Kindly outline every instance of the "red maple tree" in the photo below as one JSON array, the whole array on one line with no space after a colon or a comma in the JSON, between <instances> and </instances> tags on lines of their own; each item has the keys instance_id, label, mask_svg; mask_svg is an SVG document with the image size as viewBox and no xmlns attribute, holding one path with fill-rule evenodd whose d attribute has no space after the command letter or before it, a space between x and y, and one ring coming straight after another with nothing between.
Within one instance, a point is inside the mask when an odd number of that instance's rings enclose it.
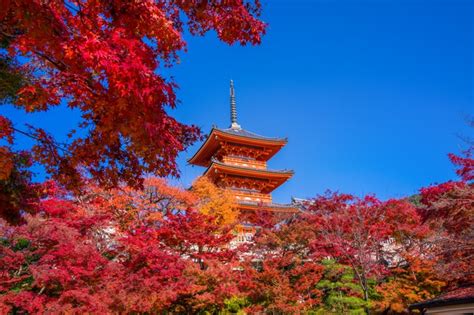
<instances>
[{"instance_id":1,"label":"red maple tree","mask_svg":"<svg viewBox=\"0 0 474 315\"><path fill-rule=\"evenodd\" d=\"M312 232L310 228L300 220L295 218L290 221L280 222L272 227L267 226L258 230L251 244L239 249L243 262L242 267L242 275L238 283L242 295L246 297L248 305L245 310L251 313L281 313L285 314L296 313L304 313L314 309L321 301L322 292L315 287L322 276L323 267L318 260L311 259L310 252L308 247Z\"/></svg>"},{"instance_id":2,"label":"red maple tree","mask_svg":"<svg viewBox=\"0 0 474 315\"><path fill-rule=\"evenodd\" d=\"M451 286L470 284L474 283L474 273L472 267L472 262L474 258L474 194L473 171L474 161L471 157L472 146L463 157L450 154L450 159L458 167L457 174L461 177L461 181L452 181L427 187L421 189L419 210L425 222L435 233L432 240L434 246L433 248L439 260L438 271Z\"/></svg>"},{"instance_id":3,"label":"red maple tree","mask_svg":"<svg viewBox=\"0 0 474 315\"><path fill-rule=\"evenodd\" d=\"M320 258L331 257L344 264L351 266L364 293L364 299L368 301L371 288L370 279L382 279L390 273L390 267L399 264L408 250L418 250L416 239L423 239L427 229L421 225L421 220L414 206L404 200L390 200L383 202L372 196L361 198L346 194L329 193L318 197L308 203L308 212L304 217L311 228L312 236L309 246L313 258Z\"/></svg>"},{"instance_id":4,"label":"red maple tree","mask_svg":"<svg viewBox=\"0 0 474 315\"><path fill-rule=\"evenodd\" d=\"M134 188L142 185L142 176L145 172L161 176L178 174L175 159L178 154L199 137L198 127L184 125L168 115L167 110L176 106L176 83L160 74L161 67L172 65L177 59L177 53L187 47L182 35L186 28L192 35L201 35L213 29L219 38L226 43L258 44L266 24L259 20L260 6L259 1L123 1L81 0L77 1L1 0L0 5L0 39L8 45L1 54L18 62L19 71L28 74L14 99L14 105L28 112L46 111L61 104L79 111L82 119L78 132L71 130L71 141L67 144L58 143L47 131L31 126L26 130L16 126L7 130L8 121L4 116L0 125L0 138L5 132L10 137L14 132L28 135L37 141L32 150L35 161L42 163L53 178L69 188L76 188L82 184L81 169L105 186L116 186L121 180Z\"/></svg>"}]
</instances>

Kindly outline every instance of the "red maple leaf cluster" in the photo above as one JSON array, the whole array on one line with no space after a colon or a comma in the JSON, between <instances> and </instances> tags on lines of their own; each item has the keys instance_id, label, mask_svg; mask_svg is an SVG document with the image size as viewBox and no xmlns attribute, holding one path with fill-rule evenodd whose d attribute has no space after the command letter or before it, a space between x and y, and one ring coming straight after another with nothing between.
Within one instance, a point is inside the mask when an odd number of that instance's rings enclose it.
<instances>
[{"instance_id":1,"label":"red maple leaf cluster","mask_svg":"<svg viewBox=\"0 0 474 315\"><path fill-rule=\"evenodd\" d=\"M177 59L177 53L187 47L182 35L186 25L191 34L199 36L213 29L219 38L229 44L236 42L258 44L266 26L258 19L260 2L226 1L87 1L43 1L1 0L0 5L0 39L6 43L1 55L19 61L17 67L26 77L14 100L14 105L28 112L45 111L54 106L66 106L78 112L82 119L77 131L71 130L71 143L60 144L43 129L32 127L18 131L35 139L37 143L32 149L34 159L45 166L47 171L58 181L69 188L79 188L82 183L81 169L104 185L115 186L122 180L131 186L140 187L143 173L153 173L158 176L177 175L176 156L199 137L198 127L184 125L168 115L166 108L176 107L176 84L159 73L163 66L170 65ZM9 121L2 117L0 127L0 138L7 133L12 141Z\"/></svg>"}]
</instances>

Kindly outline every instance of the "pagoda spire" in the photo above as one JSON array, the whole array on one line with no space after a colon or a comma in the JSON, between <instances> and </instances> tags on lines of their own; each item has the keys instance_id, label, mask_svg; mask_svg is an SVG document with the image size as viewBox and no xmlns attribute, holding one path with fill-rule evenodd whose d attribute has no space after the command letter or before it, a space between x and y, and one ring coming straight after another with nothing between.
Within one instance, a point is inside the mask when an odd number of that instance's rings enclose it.
<instances>
[{"instance_id":1,"label":"pagoda spire","mask_svg":"<svg viewBox=\"0 0 474 315\"><path fill-rule=\"evenodd\" d=\"M234 129L241 129L241 127L237 122L237 113L235 96L233 80L230 80L230 97L231 117L231 128Z\"/></svg>"}]
</instances>

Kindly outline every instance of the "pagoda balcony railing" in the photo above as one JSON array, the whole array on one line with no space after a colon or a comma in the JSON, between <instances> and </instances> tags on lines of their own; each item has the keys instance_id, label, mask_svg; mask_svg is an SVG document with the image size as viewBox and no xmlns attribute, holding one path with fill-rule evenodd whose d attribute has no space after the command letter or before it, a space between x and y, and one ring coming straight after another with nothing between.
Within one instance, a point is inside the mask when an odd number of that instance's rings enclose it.
<instances>
[{"instance_id":1,"label":"pagoda balcony railing","mask_svg":"<svg viewBox=\"0 0 474 315\"><path fill-rule=\"evenodd\" d=\"M234 191L245 193L257 193L258 195L259 191L255 189L251 189L238 187L230 187L231 190Z\"/></svg>"},{"instance_id":2,"label":"pagoda balcony railing","mask_svg":"<svg viewBox=\"0 0 474 315\"><path fill-rule=\"evenodd\" d=\"M251 157L240 155L225 155L226 158L235 158L240 160L249 161L257 161L256 159Z\"/></svg>"},{"instance_id":3,"label":"pagoda balcony railing","mask_svg":"<svg viewBox=\"0 0 474 315\"><path fill-rule=\"evenodd\" d=\"M232 194L235 196L238 201L260 202L267 203L271 203L272 199L271 195L267 194L263 194L261 193L242 190L231 190Z\"/></svg>"},{"instance_id":4,"label":"pagoda balcony railing","mask_svg":"<svg viewBox=\"0 0 474 315\"><path fill-rule=\"evenodd\" d=\"M244 157L230 156L224 156L222 159L223 162L227 164L246 167L253 168L262 169L266 169L267 165L265 161L261 161Z\"/></svg>"}]
</instances>

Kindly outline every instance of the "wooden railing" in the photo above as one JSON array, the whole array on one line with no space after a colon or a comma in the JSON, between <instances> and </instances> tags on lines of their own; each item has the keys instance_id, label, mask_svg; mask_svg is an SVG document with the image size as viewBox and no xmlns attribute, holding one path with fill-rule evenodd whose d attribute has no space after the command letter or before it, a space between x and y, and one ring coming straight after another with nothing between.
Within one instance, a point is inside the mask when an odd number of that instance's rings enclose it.
<instances>
[{"instance_id":1,"label":"wooden railing","mask_svg":"<svg viewBox=\"0 0 474 315\"><path fill-rule=\"evenodd\" d=\"M236 157L232 157L226 156L222 158L223 162L230 165L234 165L238 166L254 168L261 169L266 169L267 166L265 161L260 161L251 159L247 159Z\"/></svg>"},{"instance_id":2,"label":"wooden railing","mask_svg":"<svg viewBox=\"0 0 474 315\"><path fill-rule=\"evenodd\" d=\"M271 203L272 199L271 195L254 192L240 191L232 190L232 194L235 196L238 201L249 201L267 203Z\"/></svg>"}]
</instances>

